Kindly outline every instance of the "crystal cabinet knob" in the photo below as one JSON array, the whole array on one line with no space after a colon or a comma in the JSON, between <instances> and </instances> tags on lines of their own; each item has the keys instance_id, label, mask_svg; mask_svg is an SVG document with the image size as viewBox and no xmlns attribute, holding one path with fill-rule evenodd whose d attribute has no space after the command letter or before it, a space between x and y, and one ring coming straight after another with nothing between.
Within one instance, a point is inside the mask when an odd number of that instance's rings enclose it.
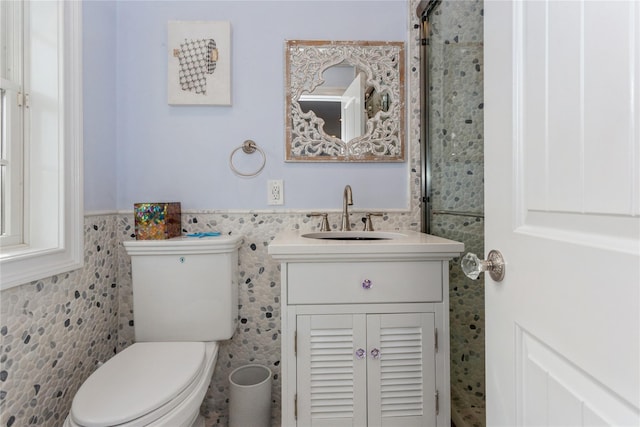
<instances>
[{"instance_id":1,"label":"crystal cabinet knob","mask_svg":"<svg viewBox=\"0 0 640 427\"><path fill-rule=\"evenodd\" d=\"M375 348L373 348L370 352L371 357L374 359L379 359L381 353L379 349Z\"/></svg>"},{"instance_id":2,"label":"crystal cabinet knob","mask_svg":"<svg viewBox=\"0 0 640 427\"><path fill-rule=\"evenodd\" d=\"M364 358L366 353L364 349L360 348L359 349L355 351L355 355L357 359L362 359Z\"/></svg>"},{"instance_id":3,"label":"crystal cabinet knob","mask_svg":"<svg viewBox=\"0 0 640 427\"><path fill-rule=\"evenodd\" d=\"M468 253L462 258L461 263L462 270L466 276L475 281L483 272L488 272L493 280L499 282L503 280L505 273L505 266L504 259L501 253L496 250L491 250L488 255L486 260L480 260L476 254Z\"/></svg>"},{"instance_id":4,"label":"crystal cabinet knob","mask_svg":"<svg viewBox=\"0 0 640 427\"><path fill-rule=\"evenodd\" d=\"M367 279L364 279L362 283L362 288L366 290L371 289L372 285L373 285L371 280Z\"/></svg>"}]
</instances>

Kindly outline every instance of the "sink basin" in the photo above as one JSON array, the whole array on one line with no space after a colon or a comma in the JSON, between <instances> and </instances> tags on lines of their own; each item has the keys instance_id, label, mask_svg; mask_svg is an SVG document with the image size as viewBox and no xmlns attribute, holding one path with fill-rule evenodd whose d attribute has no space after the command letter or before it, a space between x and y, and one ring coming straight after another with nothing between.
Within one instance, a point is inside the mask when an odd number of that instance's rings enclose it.
<instances>
[{"instance_id":1,"label":"sink basin","mask_svg":"<svg viewBox=\"0 0 640 427\"><path fill-rule=\"evenodd\" d=\"M329 231L325 232L315 232L302 234L302 237L313 239L332 240L358 240L362 241L381 240L392 240L406 237L406 235L401 233L378 231Z\"/></svg>"}]
</instances>

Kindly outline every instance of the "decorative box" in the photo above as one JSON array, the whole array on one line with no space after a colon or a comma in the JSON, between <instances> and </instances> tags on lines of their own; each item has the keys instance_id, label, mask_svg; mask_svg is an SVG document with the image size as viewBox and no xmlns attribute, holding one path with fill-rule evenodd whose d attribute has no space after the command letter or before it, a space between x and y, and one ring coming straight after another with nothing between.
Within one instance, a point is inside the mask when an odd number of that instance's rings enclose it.
<instances>
[{"instance_id":1,"label":"decorative box","mask_svg":"<svg viewBox=\"0 0 640 427\"><path fill-rule=\"evenodd\" d=\"M167 203L134 203L135 227L136 240L156 240L167 239L181 235L181 207L180 202L171 202Z\"/></svg>"}]
</instances>

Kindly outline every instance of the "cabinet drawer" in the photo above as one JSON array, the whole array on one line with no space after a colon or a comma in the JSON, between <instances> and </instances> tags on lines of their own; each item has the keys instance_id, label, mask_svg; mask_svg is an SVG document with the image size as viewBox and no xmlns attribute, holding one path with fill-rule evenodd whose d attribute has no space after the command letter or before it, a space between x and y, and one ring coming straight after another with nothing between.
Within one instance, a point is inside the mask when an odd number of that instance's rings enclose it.
<instances>
[{"instance_id":1,"label":"cabinet drawer","mask_svg":"<svg viewBox=\"0 0 640 427\"><path fill-rule=\"evenodd\" d=\"M288 304L324 304L417 302L442 301L442 269L440 261L412 261L410 262L360 262L338 263L289 263L287 271L288 295Z\"/></svg>"}]
</instances>

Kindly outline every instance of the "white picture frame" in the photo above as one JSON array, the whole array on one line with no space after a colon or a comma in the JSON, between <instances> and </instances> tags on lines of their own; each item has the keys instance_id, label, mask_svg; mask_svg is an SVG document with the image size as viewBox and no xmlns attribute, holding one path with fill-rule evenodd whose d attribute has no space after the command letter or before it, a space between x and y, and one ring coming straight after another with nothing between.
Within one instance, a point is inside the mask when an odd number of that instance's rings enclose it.
<instances>
[{"instance_id":1,"label":"white picture frame","mask_svg":"<svg viewBox=\"0 0 640 427\"><path fill-rule=\"evenodd\" d=\"M231 29L230 22L224 21L168 21L168 73L167 77L168 97L168 105L231 105Z\"/></svg>"}]
</instances>

